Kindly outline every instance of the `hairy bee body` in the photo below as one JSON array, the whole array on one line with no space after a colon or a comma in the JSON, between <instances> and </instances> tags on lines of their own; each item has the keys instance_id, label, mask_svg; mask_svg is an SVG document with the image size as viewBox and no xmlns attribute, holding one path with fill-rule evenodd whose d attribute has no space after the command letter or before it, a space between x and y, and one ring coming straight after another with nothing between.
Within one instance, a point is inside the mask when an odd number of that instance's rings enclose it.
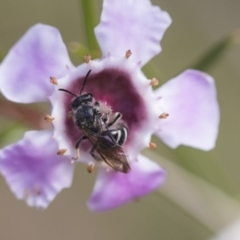
<instances>
[{"instance_id":1,"label":"hairy bee body","mask_svg":"<svg viewBox=\"0 0 240 240\"><path fill-rule=\"evenodd\" d=\"M80 92L79 96L70 92L65 89L59 89L60 91L64 91L76 97L71 102L72 115L75 125L80 129L83 134L83 136L76 142L75 147L77 151L79 151L80 143L84 140L88 139L92 145L90 153L95 160L99 162L103 161L109 166L115 170L120 172L127 173L130 171L130 167L127 156L123 150L121 146L126 142L128 134L127 126L121 120L122 114L117 112L112 112L111 108L98 101L96 101L90 93L81 94L87 79L91 71L91 69L87 74L84 80L83 86Z\"/></svg>"}]
</instances>

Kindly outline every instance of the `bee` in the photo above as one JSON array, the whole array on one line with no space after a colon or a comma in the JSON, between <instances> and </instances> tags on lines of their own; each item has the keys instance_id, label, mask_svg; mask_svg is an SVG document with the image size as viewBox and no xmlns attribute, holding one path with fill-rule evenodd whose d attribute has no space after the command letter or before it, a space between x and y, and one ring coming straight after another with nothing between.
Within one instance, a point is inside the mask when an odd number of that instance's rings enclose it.
<instances>
[{"instance_id":1,"label":"bee","mask_svg":"<svg viewBox=\"0 0 240 240\"><path fill-rule=\"evenodd\" d=\"M88 93L82 94L87 80L91 71L90 69L86 74L79 96L65 89L58 89L59 91L63 91L75 97L72 101L71 104L72 115L75 125L80 129L83 134L83 136L76 141L75 147L77 154L77 160L79 157L79 149L81 142L88 139L92 146L90 153L95 160L99 162L105 162L109 166L115 170L120 172L127 173L130 171L130 167L129 163L128 158L121 146L124 144L127 139L128 133L127 127L121 119L122 118L122 114L118 112L113 112L111 108L98 101L95 100L92 94Z\"/></svg>"}]
</instances>

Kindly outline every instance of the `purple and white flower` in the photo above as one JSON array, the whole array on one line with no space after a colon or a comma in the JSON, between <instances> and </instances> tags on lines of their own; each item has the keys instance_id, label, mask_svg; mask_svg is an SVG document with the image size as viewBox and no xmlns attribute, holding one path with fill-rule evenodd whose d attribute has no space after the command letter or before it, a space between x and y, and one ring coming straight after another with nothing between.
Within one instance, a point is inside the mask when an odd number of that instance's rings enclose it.
<instances>
[{"instance_id":1,"label":"purple and white flower","mask_svg":"<svg viewBox=\"0 0 240 240\"><path fill-rule=\"evenodd\" d=\"M101 22L94 30L102 52L102 58L89 61L75 68L71 62L60 34L56 28L42 24L38 24L30 28L26 33L12 48L0 66L0 90L8 100L20 103L28 103L49 101L52 105L53 129L47 130L26 132L22 140L0 150L0 171L14 194L20 199L24 199L29 206L46 208L60 190L71 186L75 164L71 159L76 156L75 144L81 133L69 116L71 96L57 90L62 87L78 95L86 73L92 70L84 90L91 93L98 100L105 103L112 108L114 112L120 112L129 130L128 138L123 147L129 157L132 170L126 174L112 170L108 166L97 163L89 153L89 145L83 143L80 148L80 161L89 164L99 165L99 173L91 196L88 202L89 209L96 211L111 209L147 194L161 185L166 178L166 171L139 152L150 144L151 134L157 134L168 146L175 148L181 144L205 150L213 149L217 137L219 121L219 112L214 81L210 76L205 73L195 70L187 70L158 89L154 92L149 81L141 71L141 67L162 50L159 44L165 31L171 23L169 15L158 7L152 6L149 0L104 0ZM50 76L56 78L58 85L54 85L49 80ZM68 150L61 156L56 154L61 149Z\"/></svg>"}]
</instances>

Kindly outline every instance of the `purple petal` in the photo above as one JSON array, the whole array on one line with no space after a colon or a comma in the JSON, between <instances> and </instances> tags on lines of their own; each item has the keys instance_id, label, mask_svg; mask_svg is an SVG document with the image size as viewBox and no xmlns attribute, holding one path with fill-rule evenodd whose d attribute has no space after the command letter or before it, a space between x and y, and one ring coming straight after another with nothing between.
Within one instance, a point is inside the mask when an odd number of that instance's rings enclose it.
<instances>
[{"instance_id":1,"label":"purple petal","mask_svg":"<svg viewBox=\"0 0 240 240\"><path fill-rule=\"evenodd\" d=\"M62 189L70 186L72 181L73 171L73 167L69 159L63 156L59 156L56 154L57 150L57 143L51 139L52 131L30 131L25 134L23 139L16 143L6 147L0 151L0 171L11 189L18 199L25 199L28 205L41 208L46 208L49 204Z\"/></svg>"},{"instance_id":2,"label":"purple petal","mask_svg":"<svg viewBox=\"0 0 240 240\"><path fill-rule=\"evenodd\" d=\"M145 195L154 190L162 184L166 176L166 172L160 167L155 163L143 156L139 154L138 160L132 161L131 164L131 171L127 174L112 171L108 172L105 170L100 170L93 192L89 200L88 204L89 208L93 211L101 211L110 209L115 208L132 200L137 199L142 196Z\"/></svg>"},{"instance_id":3,"label":"purple petal","mask_svg":"<svg viewBox=\"0 0 240 240\"><path fill-rule=\"evenodd\" d=\"M95 33L104 56L106 56L109 52L115 56L123 56L127 50L131 50L133 54L131 58L138 63L140 60L142 65L146 64L147 62L161 51L159 43L162 38L165 31L171 23L171 19L167 13L163 11L158 7L152 6L149 0L114 0L116 1L108 0L104 0L100 24L95 29Z\"/></svg>"},{"instance_id":4,"label":"purple petal","mask_svg":"<svg viewBox=\"0 0 240 240\"><path fill-rule=\"evenodd\" d=\"M12 47L7 56L2 63L0 67L0 88L5 97L12 101L24 103L47 101L47 97L51 94L53 87L49 80L50 76L58 78L63 76L67 73L66 65L72 66L67 51L66 47L63 42L59 31L55 28L47 25L37 24L29 29L23 37Z\"/></svg>"},{"instance_id":5,"label":"purple petal","mask_svg":"<svg viewBox=\"0 0 240 240\"><path fill-rule=\"evenodd\" d=\"M169 117L166 119L162 119L159 126L160 128L157 134L166 144L175 149L180 144L191 146L204 150L209 150L214 147L218 132L219 122L219 109L214 81L210 76L205 73L195 70L187 70L175 78L165 84L155 92L159 99L160 109L164 112L168 113Z\"/></svg>"}]
</instances>

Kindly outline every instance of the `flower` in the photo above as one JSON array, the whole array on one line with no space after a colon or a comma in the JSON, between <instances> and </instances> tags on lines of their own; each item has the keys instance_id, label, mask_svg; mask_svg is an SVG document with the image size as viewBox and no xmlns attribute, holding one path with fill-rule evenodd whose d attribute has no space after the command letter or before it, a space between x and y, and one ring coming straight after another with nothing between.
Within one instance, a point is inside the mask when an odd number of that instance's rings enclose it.
<instances>
[{"instance_id":1,"label":"flower","mask_svg":"<svg viewBox=\"0 0 240 240\"><path fill-rule=\"evenodd\" d=\"M62 88L78 95L83 84L84 78L89 70L92 70L85 85L84 91L90 93L103 104L112 108L113 112L119 112L128 128L128 137L126 142L122 147L129 157L131 168L129 173L116 172L108 166L94 160L89 153L90 145L86 140L80 147L80 160L92 167L92 164L99 165L99 171L93 191L88 202L89 208L94 211L102 211L116 207L147 194L162 184L166 176L166 171L139 152L149 145L152 134L156 133L168 146L175 148L181 144L187 145L205 150L209 150L214 147L218 131L219 117L219 112L214 81L208 74L193 70L188 70L171 80L154 92L151 85L156 83L157 79L147 80L140 68L161 51L159 43L165 31L171 23L169 15L158 7L152 6L149 0L104 0L101 22L94 30L103 55L101 59L91 60L87 58L86 63L74 68L70 60L65 46L57 29L43 24L38 24L30 28L27 32L12 48L0 66L0 88L5 97L13 102L26 103L49 101L52 106L52 114L46 118L53 123L53 130L32 131L26 132L22 140L4 148L0 152L0 171L14 194L20 199L25 199L29 206L45 208L63 188L70 187L72 180L75 164L71 158L76 156L75 143L82 134L68 113L72 99L71 95L57 90ZM150 147L154 148L154 144L150 143Z\"/></svg>"}]
</instances>

